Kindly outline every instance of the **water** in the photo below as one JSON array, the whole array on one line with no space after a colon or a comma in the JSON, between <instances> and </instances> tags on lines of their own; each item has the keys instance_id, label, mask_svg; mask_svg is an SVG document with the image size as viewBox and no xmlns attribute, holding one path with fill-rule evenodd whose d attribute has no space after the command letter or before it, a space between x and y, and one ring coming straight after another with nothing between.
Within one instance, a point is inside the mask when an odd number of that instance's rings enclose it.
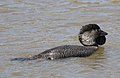
<instances>
[{"instance_id":1,"label":"water","mask_svg":"<svg viewBox=\"0 0 120 78\"><path fill-rule=\"evenodd\" d=\"M119 78L120 76L120 40L120 0L5 0L1 0L0 3L0 58L0 78ZM61 45L70 44L77 45L81 45L78 40L77 36L80 29L83 25L89 24L90 23L95 23L101 26L101 28L109 33L106 44L100 47L98 51L89 57L85 58L69 58L51 61L40 61L40 60L21 62L11 62L10 60L11 58L20 57L28 57L33 55L38 54L43 51L50 48Z\"/></svg>"}]
</instances>

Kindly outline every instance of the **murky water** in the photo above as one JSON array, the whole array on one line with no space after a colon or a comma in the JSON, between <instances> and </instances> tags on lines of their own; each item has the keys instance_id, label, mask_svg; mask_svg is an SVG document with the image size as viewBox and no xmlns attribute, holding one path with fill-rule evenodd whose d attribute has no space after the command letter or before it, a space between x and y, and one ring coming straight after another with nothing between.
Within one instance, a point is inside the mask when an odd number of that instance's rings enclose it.
<instances>
[{"instance_id":1,"label":"murky water","mask_svg":"<svg viewBox=\"0 0 120 78\"><path fill-rule=\"evenodd\" d=\"M120 78L120 0L0 0L0 78ZM78 40L77 37L79 30L83 24L84 25L88 24L91 23L95 23L101 26L101 28L109 33L107 37L107 43L99 48L99 50L95 53L89 57L85 58L69 58L51 61L39 61L39 60L23 62L11 62L10 60L11 58L20 57L29 57L29 56L37 54L45 50L56 46L68 44L79 45L81 45Z\"/></svg>"}]
</instances>

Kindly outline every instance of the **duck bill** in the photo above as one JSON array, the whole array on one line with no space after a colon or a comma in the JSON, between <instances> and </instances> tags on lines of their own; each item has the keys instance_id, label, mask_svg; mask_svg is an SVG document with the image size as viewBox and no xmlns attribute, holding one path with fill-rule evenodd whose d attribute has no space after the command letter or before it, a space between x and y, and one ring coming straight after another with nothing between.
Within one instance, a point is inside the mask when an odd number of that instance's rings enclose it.
<instances>
[{"instance_id":1,"label":"duck bill","mask_svg":"<svg viewBox=\"0 0 120 78\"><path fill-rule=\"evenodd\" d=\"M108 33L102 30L100 32L100 36L104 36L108 35Z\"/></svg>"}]
</instances>

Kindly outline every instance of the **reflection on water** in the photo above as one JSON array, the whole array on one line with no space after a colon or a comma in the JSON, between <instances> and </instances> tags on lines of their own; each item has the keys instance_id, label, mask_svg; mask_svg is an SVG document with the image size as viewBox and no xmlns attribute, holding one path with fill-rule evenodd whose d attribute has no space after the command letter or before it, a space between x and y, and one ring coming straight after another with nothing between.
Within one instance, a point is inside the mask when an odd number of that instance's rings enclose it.
<instances>
[{"instance_id":1,"label":"reflection on water","mask_svg":"<svg viewBox=\"0 0 120 78\"><path fill-rule=\"evenodd\" d=\"M0 58L0 78L17 78L15 77L24 78L119 78L120 76L120 47L120 26L120 0L55 0L5 0L1 0L0 3ZM11 58L20 57L29 57L29 56L37 54L49 48L51 48L60 45L68 44L81 45L79 42L77 37L80 27L84 25L90 23L96 23L101 26L101 28L109 33L107 37L107 43L99 48L98 51L89 57L85 58L69 58L52 61L41 61L41 60L22 62L11 62L10 60Z\"/></svg>"}]
</instances>

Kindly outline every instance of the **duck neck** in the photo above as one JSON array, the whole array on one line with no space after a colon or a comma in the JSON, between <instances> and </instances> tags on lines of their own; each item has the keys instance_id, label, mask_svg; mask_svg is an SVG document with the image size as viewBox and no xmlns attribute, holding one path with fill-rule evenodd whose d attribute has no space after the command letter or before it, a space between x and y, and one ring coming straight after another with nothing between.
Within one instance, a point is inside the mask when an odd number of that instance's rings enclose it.
<instances>
[{"instance_id":1,"label":"duck neck","mask_svg":"<svg viewBox=\"0 0 120 78\"><path fill-rule=\"evenodd\" d=\"M93 48L98 49L98 45L86 45L84 46Z\"/></svg>"}]
</instances>

